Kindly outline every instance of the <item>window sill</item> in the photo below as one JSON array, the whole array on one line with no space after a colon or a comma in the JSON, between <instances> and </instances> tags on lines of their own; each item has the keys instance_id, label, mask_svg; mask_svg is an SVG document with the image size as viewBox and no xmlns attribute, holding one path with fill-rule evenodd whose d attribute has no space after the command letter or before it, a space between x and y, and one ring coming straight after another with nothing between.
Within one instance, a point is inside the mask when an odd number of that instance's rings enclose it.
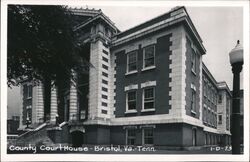
<instances>
[{"instance_id":1,"label":"window sill","mask_svg":"<svg viewBox=\"0 0 250 162\"><path fill-rule=\"evenodd\" d=\"M126 110L125 114L133 113L137 113L137 110Z\"/></svg>"},{"instance_id":2,"label":"window sill","mask_svg":"<svg viewBox=\"0 0 250 162\"><path fill-rule=\"evenodd\" d=\"M129 75L137 73L138 71L137 70L135 71L126 72L125 75Z\"/></svg>"},{"instance_id":3,"label":"window sill","mask_svg":"<svg viewBox=\"0 0 250 162\"><path fill-rule=\"evenodd\" d=\"M25 99L29 100L27 99L32 99L32 97L28 97Z\"/></svg>"},{"instance_id":4,"label":"window sill","mask_svg":"<svg viewBox=\"0 0 250 162\"><path fill-rule=\"evenodd\" d=\"M153 109L142 109L141 112L148 112L155 111L154 107Z\"/></svg>"},{"instance_id":5,"label":"window sill","mask_svg":"<svg viewBox=\"0 0 250 162\"><path fill-rule=\"evenodd\" d=\"M197 113L193 110L191 110L192 115L193 114L195 114Z\"/></svg>"},{"instance_id":6,"label":"window sill","mask_svg":"<svg viewBox=\"0 0 250 162\"><path fill-rule=\"evenodd\" d=\"M191 70L194 75L196 76L197 75L195 71L193 69Z\"/></svg>"},{"instance_id":7,"label":"window sill","mask_svg":"<svg viewBox=\"0 0 250 162\"><path fill-rule=\"evenodd\" d=\"M145 71L155 69L156 68L155 64L154 66L151 66L143 68L141 71Z\"/></svg>"}]
</instances>

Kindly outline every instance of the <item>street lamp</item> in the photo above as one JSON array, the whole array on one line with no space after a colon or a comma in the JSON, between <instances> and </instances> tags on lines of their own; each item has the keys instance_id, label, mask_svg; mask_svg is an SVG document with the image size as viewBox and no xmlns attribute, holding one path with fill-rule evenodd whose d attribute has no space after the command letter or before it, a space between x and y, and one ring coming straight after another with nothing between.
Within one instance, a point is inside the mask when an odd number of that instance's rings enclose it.
<instances>
[{"instance_id":1,"label":"street lamp","mask_svg":"<svg viewBox=\"0 0 250 162\"><path fill-rule=\"evenodd\" d=\"M237 44L234 49L233 48L229 54L230 60L231 66L232 64L233 80L233 94L232 113L232 126L231 130L232 136L231 140L232 142L232 154L240 154L240 73L242 69L243 61L243 48L241 45L239 40L238 39Z\"/></svg>"}]
</instances>

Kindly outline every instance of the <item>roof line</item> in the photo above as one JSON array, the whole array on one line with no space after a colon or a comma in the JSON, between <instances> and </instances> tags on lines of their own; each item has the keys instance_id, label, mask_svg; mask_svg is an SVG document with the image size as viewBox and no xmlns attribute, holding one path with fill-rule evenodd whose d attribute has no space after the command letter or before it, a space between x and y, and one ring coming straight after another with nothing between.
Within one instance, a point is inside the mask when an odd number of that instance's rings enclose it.
<instances>
[{"instance_id":1,"label":"roof line","mask_svg":"<svg viewBox=\"0 0 250 162\"><path fill-rule=\"evenodd\" d=\"M202 63L202 67L204 70L205 71L209 74L208 75L214 83L217 87L217 85L218 83L211 73L203 61Z\"/></svg>"},{"instance_id":2,"label":"roof line","mask_svg":"<svg viewBox=\"0 0 250 162\"><path fill-rule=\"evenodd\" d=\"M164 12L164 13L157 16L148 20L134 26L121 32L116 35L117 36L126 32L140 26L149 22L160 17L169 13L175 11L174 9L173 11L171 10L167 12Z\"/></svg>"},{"instance_id":3,"label":"roof line","mask_svg":"<svg viewBox=\"0 0 250 162\"><path fill-rule=\"evenodd\" d=\"M91 18L85 21L81 24L80 24L74 28L74 32L75 31L83 27L92 22L100 17L101 18L107 23L115 30L119 32L120 30L116 27L114 22L113 22L102 12L101 12L97 14Z\"/></svg>"},{"instance_id":4,"label":"roof line","mask_svg":"<svg viewBox=\"0 0 250 162\"><path fill-rule=\"evenodd\" d=\"M220 88L219 85L222 84L223 85L224 83L225 87L225 88L230 95L232 96L231 90L230 89L225 81L221 81L217 83L218 87L218 89L222 89L222 88L225 89L222 87Z\"/></svg>"},{"instance_id":5,"label":"roof line","mask_svg":"<svg viewBox=\"0 0 250 162\"><path fill-rule=\"evenodd\" d=\"M186 24L193 34L198 43L203 54L207 53L206 52L206 50L202 43L202 40L193 23L188 13L187 12L186 8L183 6L178 6L180 7L176 7L167 12L160 15L144 22L137 25L133 27L119 33L114 36L114 38L121 39L123 37L125 37L131 34L132 31L133 33L133 30L138 31L142 30L139 28L146 28L142 25L150 26L149 23L168 15L174 13L174 12L182 9L184 10L183 12L185 15L185 20ZM176 16L174 15L170 15L170 18ZM159 22L161 21L163 20L159 20Z\"/></svg>"}]
</instances>

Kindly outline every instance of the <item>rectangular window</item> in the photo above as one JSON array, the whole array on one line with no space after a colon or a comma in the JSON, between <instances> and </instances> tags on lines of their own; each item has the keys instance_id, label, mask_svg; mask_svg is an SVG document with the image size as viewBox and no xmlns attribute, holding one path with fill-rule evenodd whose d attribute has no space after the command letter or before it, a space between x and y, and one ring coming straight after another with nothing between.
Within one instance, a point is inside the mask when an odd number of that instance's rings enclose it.
<instances>
[{"instance_id":1,"label":"rectangular window","mask_svg":"<svg viewBox=\"0 0 250 162\"><path fill-rule=\"evenodd\" d=\"M102 83L108 85L108 81L107 81L103 79L102 78Z\"/></svg>"},{"instance_id":2,"label":"rectangular window","mask_svg":"<svg viewBox=\"0 0 250 162\"><path fill-rule=\"evenodd\" d=\"M193 72L196 72L196 54L194 50L192 50L191 61L191 68Z\"/></svg>"},{"instance_id":3,"label":"rectangular window","mask_svg":"<svg viewBox=\"0 0 250 162\"><path fill-rule=\"evenodd\" d=\"M191 111L196 112L196 94L195 90L192 89L191 102Z\"/></svg>"},{"instance_id":4,"label":"rectangular window","mask_svg":"<svg viewBox=\"0 0 250 162\"><path fill-rule=\"evenodd\" d=\"M218 103L222 103L222 95L219 95L218 102Z\"/></svg>"},{"instance_id":5,"label":"rectangular window","mask_svg":"<svg viewBox=\"0 0 250 162\"><path fill-rule=\"evenodd\" d=\"M153 145L153 128L144 128L143 131L143 144L148 145Z\"/></svg>"},{"instance_id":6,"label":"rectangular window","mask_svg":"<svg viewBox=\"0 0 250 162\"><path fill-rule=\"evenodd\" d=\"M102 59L103 61L108 62L108 59L104 57L102 57Z\"/></svg>"},{"instance_id":7,"label":"rectangular window","mask_svg":"<svg viewBox=\"0 0 250 162\"><path fill-rule=\"evenodd\" d=\"M104 47L109 48L108 44L107 44L103 42L104 43L102 43Z\"/></svg>"},{"instance_id":8,"label":"rectangular window","mask_svg":"<svg viewBox=\"0 0 250 162\"><path fill-rule=\"evenodd\" d=\"M154 109L155 107L155 88L153 87L149 88L144 89L144 107L145 111L147 109Z\"/></svg>"},{"instance_id":9,"label":"rectangular window","mask_svg":"<svg viewBox=\"0 0 250 162\"><path fill-rule=\"evenodd\" d=\"M127 72L136 71L137 69L137 52L135 51L132 52L127 54Z\"/></svg>"},{"instance_id":10,"label":"rectangular window","mask_svg":"<svg viewBox=\"0 0 250 162\"><path fill-rule=\"evenodd\" d=\"M135 145L136 137L136 129L127 129L127 145Z\"/></svg>"},{"instance_id":11,"label":"rectangular window","mask_svg":"<svg viewBox=\"0 0 250 162\"><path fill-rule=\"evenodd\" d=\"M217 124L217 116L215 112L214 114L214 125L216 128Z\"/></svg>"},{"instance_id":12,"label":"rectangular window","mask_svg":"<svg viewBox=\"0 0 250 162\"><path fill-rule=\"evenodd\" d=\"M226 116L226 130L229 130L230 126L229 125L229 118L230 117Z\"/></svg>"},{"instance_id":13,"label":"rectangular window","mask_svg":"<svg viewBox=\"0 0 250 162\"><path fill-rule=\"evenodd\" d=\"M215 92L213 88L212 95L212 102L215 103Z\"/></svg>"},{"instance_id":14,"label":"rectangular window","mask_svg":"<svg viewBox=\"0 0 250 162\"><path fill-rule=\"evenodd\" d=\"M136 110L136 91L131 91L127 93L127 110Z\"/></svg>"},{"instance_id":15,"label":"rectangular window","mask_svg":"<svg viewBox=\"0 0 250 162\"><path fill-rule=\"evenodd\" d=\"M102 106L108 107L107 106L108 104L104 102L102 102Z\"/></svg>"},{"instance_id":16,"label":"rectangular window","mask_svg":"<svg viewBox=\"0 0 250 162\"><path fill-rule=\"evenodd\" d=\"M109 54L108 51L104 50L103 49L103 53L107 55Z\"/></svg>"},{"instance_id":17,"label":"rectangular window","mask_svg":"<svg viewBox=\"0 0 250 162\"><path fill-rule=\"evenodd\" d=\"M210 102L210 86L208 84L208 99Z\"/></svg>"},{"instance_id":18,"label":"rectangular window","mask_svg":"<svg viewBox=\"0 0 250 162\"><path fill-rule=\"evenodd\" d=\"M218 95L219 94L215 93L215 105L217 105Z\"/></svg>"},{"instance_id":19,"label":"rectangular window","mask_svg":"<svg viewBox=\"0 0 250 162\"><path fill-rule=\"evenodd\" d=\"M108 92L108 89L104 87L102 87L102 91Z\"/></svg>"},{"instance_id":20,"label":"rectangular window","mask_svg":"<svg viewBox=\"0 0 250 162\"><path fill-rule=\"evenodd\" d=\"M206 107L205 105L203 109L204 110L203 115L203 121L206 122L206 110L207 112Z\"/></svg>"},{"instance_id":21,"label":"rectangular window","mask_svg":"<svg viewBox=\"0 0 250 162\"><path fill-rule=\"evenodd\" d=\"M208 123L208 120L209 116L208 118L209 113L208 115L208 109L204 109L206 110L205 113L205 122Z\"/></svg>"},{"instance_id":22,"label":"rectangular window","mask_svg":"<svg viewBox=\"0 0 250 162\"><path fill-rule=\"evenodd\" d=\"M208 116L207 114L208 118L208 124L211 124L211 113L209 107L208 109Z\"/></svg>"},{"instance_id":23,"label":"rectangular window","mask_svg":"<svg viewBox=\"0 0 250 162\"><path fill-rule=\"evenodd\" d=\"M102 95L103 100L104 99L108 99L108 96L106 95Z\"/></svg>"},{"instance_id":24,"label":"rectangular window","mask_svg":"<svg viewBox=\"0 0 250 162\"><path fill-rule=\"evenodd\" d=\"M108 70L108 66L107 66L103 64L102 63L102 68L103 68L107 70Z\"/></svg>"},{"instance_id":25,"label":"rectangular window","mask_svg":"<svg viewBox=\"0 0 250 162\"><path fill-rule=\"evenodd\" d=\"M145 47L143 50L144 56L143 54L144 58L144 65L143 63L144 67L143 65L144 68L152 66L156 65L155 64L155 49L154 45L150 45L152 46Z\"/></svg>"},{"instance_id":26,"label":"rectangular window","mask_svg":"<svg viewBox=\"0 0 250 162\"><path fill-rule=\"evenodd\" d=\"M32 98L32 90L33 86L31 85L27 85L27 98Z\"/></svg>"},{"instance_id":27,"label":"rectangular window","mask_svg":"<svg viewBox=\"0 0 250 162\"><path fill-rule=\"evenodd\" d=\"M206 82L205 87L205 96L208 97L208 84Z\"/></svg>"},{"instance_id":28,"label":"rectangular window","mask_svg":"<svg viewBox=\"0 0 250 162\"><path fill-rule=\"evenodd\" d=\"M107 110L103 110L102 108L101 113L103 114L107 114Z\"/></svg>"},{"instance_id":29,"label":"rectangular window","mask_svg":"<svg viewBox=\"0 0 250 162\"><path fill-rule=\"evenodd\" d=\"M222 115L218 115L218 124L222 124Z\"/></svg>"},{"instance_id":30,"label":"rectangular window","mask_svg":"<svg viewBox=\"0 0 250 162\"><path fill-rule=\"evenodd\" d=\"M215 105L216 101L216 95L214 90L213 92L213 102Z\"/></svg>"},{"instance_id":31,"label":"rectangular window","mask_svg":"<svg viewBox=\"0 0 250 162\"><path fill-rule=\"evenodd\" d=\"M103 76L108 77L108 74L104 72L102 72L102 74Z\"/></svg>"},{"instance_id":32,"label":"rectangular window","mask_svg":"<svg viewBox=\"0 0 250 162\"><path fill-rule=\"evenodd\" d=\"M213 93L213 89L211 89L211 101L213 104L213 96L214 98Z\"/></svg>"}]
</instances>

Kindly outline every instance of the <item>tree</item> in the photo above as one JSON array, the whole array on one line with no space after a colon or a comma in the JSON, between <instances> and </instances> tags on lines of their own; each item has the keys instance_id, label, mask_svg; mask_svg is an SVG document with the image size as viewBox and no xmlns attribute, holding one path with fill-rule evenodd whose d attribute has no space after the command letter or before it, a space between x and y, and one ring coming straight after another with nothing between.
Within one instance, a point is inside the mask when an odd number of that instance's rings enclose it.
<instances>
[{"instance_id":1,"label":"tree","mask_svg":"<svg viewBox=\"0 0 250 162\"><path fill-rule=\"evenodd\" d=\"M81 62L77 53L78 48L77 44L77 40L73 31L72 15L66 6L46 6L24 5L8 5L8 34L7 39L8 45L7 50L8 48L7 56L8 86L16 85L20 79L24 79L36 82L43 82L44 98L44 119L46 122L46 117L50 112L50 105L51 89L52 83L58 86L60 81L66 78L70 81L73 77L71 70L74 69L78 69Z\"/></svg>"}]
</instances>

